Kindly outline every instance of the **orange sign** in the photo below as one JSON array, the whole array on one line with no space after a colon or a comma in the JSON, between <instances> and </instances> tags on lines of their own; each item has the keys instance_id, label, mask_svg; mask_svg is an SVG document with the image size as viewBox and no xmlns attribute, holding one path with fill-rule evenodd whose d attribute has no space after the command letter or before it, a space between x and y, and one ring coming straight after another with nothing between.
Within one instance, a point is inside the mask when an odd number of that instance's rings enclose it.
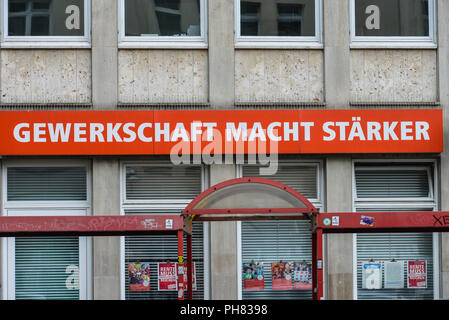
<instances>
[{"instance_id":1,"label":"orange sign","mask_svg":"<svg viewBox=\"0 0 449 320\"><path fill-rule=\"evenodd\" d=\"M0 155L119 155L184 154L243 154L278 153L309 154L320 153L416 153L443 152L442 110L436 109L396 109L368 110L350 109L348 110L204 110L154 111L1 111L0 116Z\"/></svg>"}]
</instances>

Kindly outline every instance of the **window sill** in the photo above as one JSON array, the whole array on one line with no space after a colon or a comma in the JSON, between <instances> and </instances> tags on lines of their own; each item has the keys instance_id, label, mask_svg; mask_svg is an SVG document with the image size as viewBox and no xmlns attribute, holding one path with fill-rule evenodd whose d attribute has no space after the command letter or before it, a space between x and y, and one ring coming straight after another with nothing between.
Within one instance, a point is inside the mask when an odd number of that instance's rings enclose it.
<instances>
[{"instance_id":1,"label":"window sill","mask_svg":"<svg viewBox=\"0 0 449 320\"><path fill-rule=\"evenodd\" d=\"M91 43L84 41L2 41L0 47L4 49L87 49L91 48Z\"/></svg>"},{"instance_id":2,"label":"window sill","mask_svg":"<svg viewBox=\"0 0 449 320\"><path fill-rule=\"evenodd\" d=\"M350 49L437 49L437 44L432 41L425 42L419 41L396 41L381 40L377 41L353 41L350 45Z\"/></svg>"},{"instance_id":3,"label":"window sill","mask_svg":"<svg viewBox=\"0 0 449 320\"><path fill-rule=\"evenodd\" d=\"M290 41L239 41L241 40L235 42L235 48L238 49L323 49L323 44L319 42Z\"/></svg>"},{"instance_id":4,"label":"window sill","mask_svg":"<svg viewBox=\"0 0 449 320\"><path fill-rule=\"evenodd\" d=\"M208 49L208 44L204 41L187 41L183 40L179 41L176 39L171 40L163 41L150 41L146 40L134 41L125 40L118 43L118 48L121 49Z\"/></svg>"}]
</instances>

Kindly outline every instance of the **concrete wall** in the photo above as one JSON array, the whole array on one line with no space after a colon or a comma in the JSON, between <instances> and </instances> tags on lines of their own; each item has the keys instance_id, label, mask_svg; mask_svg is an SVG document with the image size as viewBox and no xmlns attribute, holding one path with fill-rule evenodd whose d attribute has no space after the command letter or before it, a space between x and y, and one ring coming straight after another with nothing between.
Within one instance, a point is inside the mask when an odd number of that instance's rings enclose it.
<instances>
[{"instance_id":1,"label":"concrete wall","mask_svg":"<svg viewBox=\"0 0 449 320\"><path fill-rule=\"evenodd\" d=\"M120 299L120 274L121 270L120 247L120 237L93 237L93 300L116 300ZM120 215L120 170L119 161L114 159L108 159L94 158L92 165L92 209L93 215Z\"/></svg>"},{"instance_id":2,"label":"concrete wall","mask_svg":"<svg viewBox=\"0 0 449 320\"><path fill-rule=\"evenodd\" d=\"M326 239L325 266L327 281L327 286L326 290L327 294L327 299L334 300L353 300L353 238L352 234L327 234ZM326 178L325 182L326 186L326 208L327 212L348 212L352 211L352 163L350 157L328 157L326 160Z\"/></svg>"},{"instance_id":3,"label":"concrete wall","mask_svg":"<svg viewBox=\"0 0 449 320\"><path fill-rule=\"evenodd\" d=\"M1 50L0 53L1 64L0 68L1 72L1 79L0 83L1 89L0 102L5 104L14 103L91 103L91 55L89 50Z\"/></svg>"},{"instance_id":4,"label":"concrete wall","mask_svg":"<svg viewBox=\"0 0 449 320\"><path fill-rule=\"evenodd\" d=\"M238 268L237 263L238 259L237 254L237 221L227 222L219 222L210 222L210 299L215 300L234 300L238 298ZM234 165L211 165L210 170L210 187L223 181L235 178L236 171Z\"/></svg>"},{"instance_id":5,"label":"concrete wall","mask_svg":"<svg viewBox=\"0 0 449 320\"><path fill-rule=\"evenodd\" d=\"M448 28L449 22L449 2L444 0L438 1L438 52L437 57L439 81L439 99L443 112L443 119L444 141L445 148L441 156L441 181L440 179L441 204L440 209L444 211L449 211L449 152L448 148L449 140L449 55L449 32ZM440 299L449 299L449 233L442 233L440 245L441 256L440 273Z\"/></svg>"},{"instance_id":6,"label":"concrete wall","mask_svg":"<svg viewBox=\"0 0 449 320\"><path fill-rule=\"evenodd\" d=\"M399 49L383 50L368 50L351 50L351 97L351 102L433 102L438 101L437 74L437 55L435 50L403 50Z\"/></svg>"},{"instance_id":7,"label":"concrete wall","mask_svg":"<svg viewBox=\"0 0 449 320\"><path fill-rule=\"evenodd\" d=\"M120 50L118 58L119 70L118 69L119 77L118 81L119 89L119 103L139 104L172 103L208 103L208 59L206 50Z\"/></svg>"},{"instance_id":8,"label":"concrete wall","mask_svg":"<svg viewBox=\"0 0 449 320\"><path fill-rule=\"evenodd\" d=\"M93 89L92 96L92 102L95 109L116 109L118 98L118 37L117 33L118 27L118 1L112 0L97 0L91 2L91 25L92 37L91 41L92 63L92 85Z\"/></svg>"},{"instance_id":9,"label":"concrete wall","mask_svg":"<svg viewBox=\"0 0 449 320\"><path fill-rule=\"evenodd\" d=\"M252 103L256 102L271 103L275 104L284 102L289 103L314 102L324 102L323 55L322 50L236 50L235 55L235 97L236 103Z\"/></svg>"}]
</instances>

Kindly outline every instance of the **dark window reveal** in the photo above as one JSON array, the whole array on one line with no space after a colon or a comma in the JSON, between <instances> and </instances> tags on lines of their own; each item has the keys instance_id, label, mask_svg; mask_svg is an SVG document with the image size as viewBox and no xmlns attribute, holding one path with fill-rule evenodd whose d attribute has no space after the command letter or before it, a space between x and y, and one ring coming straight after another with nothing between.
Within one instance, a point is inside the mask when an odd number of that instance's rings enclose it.
<instances>
[{"instance_id":1,"label":"dark window reveal","mask_svg":"<svg viewBox=\"0 0 449 320\"><path fill-rule=\"evenodd\" d=\"M424 37L429 36L429 0L355 0L355 29L356 36L382 36L391 37L395 36L402 37Z\"/></svg>"},{"instance_id":2,"label":"dark window reveal","mask_svg":"<svg viewBox=\"0 0 449 320\"><path fill-rule=\"evenodd\" d=\"M84 0L8 0L8 36L84 36Z\"/></svg>"},{"instance_id":3,"label":"dark window reveal","mask_svg":"<svg viewBox=\"0 0 449 320\"><path fill-rule=\"evenodd\" d=\"M240 36L315 36L315 0L285 0L281 1L271 0L261 0L257 1L240 1Z\"/></svg>"}]
</instances>

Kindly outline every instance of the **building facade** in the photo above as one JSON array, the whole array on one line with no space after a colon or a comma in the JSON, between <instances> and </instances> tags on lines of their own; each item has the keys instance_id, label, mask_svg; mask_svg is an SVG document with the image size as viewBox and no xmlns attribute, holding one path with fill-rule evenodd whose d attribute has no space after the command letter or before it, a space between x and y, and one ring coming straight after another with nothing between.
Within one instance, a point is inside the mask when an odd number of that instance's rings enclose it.
<instances>
[{"instance_id":1,"label":"building facade","mask_svg":"<svg viewBox=\"0 0 449 320\"><path fill-rule=\"evenodd\" d=\"M57 122L63 110L78 123L87 120L84 111L97 111L95 119L115 117L116 123L146 113L171 111L175 119L181 120L185 112L205 111L218 121L220 111L249 112L246 119L282 110L286 112L324 111L331 122L340 110L362 110L361 114L374 111L386 116L404 110L426 113L441 112L443 125L440 137L446 146L449 103L449 3L444 0L258 0L2 0L1 12L0 79L0 112L5 129L11 119L24 119L35 111ZM300 192L320 211L334 212L407 211L449 211L449 161L446 150L416 149L369 152L356 148L352 151L280 152L267 159L276 164L276 172L264 172L267 161L238 161L236 154L225 161L205 161L176 164L168 152L122 151L118 148L111 152L101 148L83 152L73 151L73 145L49 153L37 143L46 127L34 125L34 129L17 132L18 139L29 139L33 134L35 144L11 151L1 147L1 215L7 216L52 215L118 215L180 213L198 194L217 183L236 178L260 176L282 182ZM117 236L113 237L1 238L1 299L177 299L176 292L158 288L159 266L176 258L176 240L166 236ZM324 278L325 299L449 299L449 237L444 233L325 234ZM280 262L307 262L311 260L310 222L268 222L230 221L194 223L195 299L311 299L313 291L278 288L271 279L271 265ZM404 283L396 287L367 288L363 266L368 262L382 261L381 270L385 276L386 262L426 261L426 286L419 288L407 288L407 270L402 270ZM247 290L242 265L259 262L265 265L263 289ZM149 264L150 290L135 290L129 276L129 266ZM120 139L112 127L101 139L107 142ZM65 128L50 127L63 138ZM340 124L340 136L348 125ZM114 111L126 113L122 120ZM78 135L85 127L77 126ZM142 128L141 137L148 139Z\"/></svg>"}]
</instances>

